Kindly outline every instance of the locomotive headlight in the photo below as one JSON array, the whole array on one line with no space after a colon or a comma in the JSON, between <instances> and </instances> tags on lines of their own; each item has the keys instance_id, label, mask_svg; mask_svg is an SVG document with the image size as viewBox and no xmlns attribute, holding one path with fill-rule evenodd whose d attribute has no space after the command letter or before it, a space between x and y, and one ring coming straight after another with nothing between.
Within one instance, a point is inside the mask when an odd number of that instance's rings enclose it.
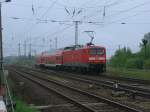
<instances>
[{"instance_id":1,"label":"locomotive headlight","mask_svg":"<svg viewBox=\"0 0 150 112\"><path fill-rule=\"evenodd\" d=\"M105 58L103 57L99 57L98 60L105 60Z\"/></svg>"},{"instance_id":2,"label":"locomotive headlight","mask_svg":"<svg viewBox=\"0 0 150 112\"><path fill-rule=\"evenodd\" d=\"M89 57L89 60L96 60L96 58L94 57Z\"/></svg>"}]
</instances>

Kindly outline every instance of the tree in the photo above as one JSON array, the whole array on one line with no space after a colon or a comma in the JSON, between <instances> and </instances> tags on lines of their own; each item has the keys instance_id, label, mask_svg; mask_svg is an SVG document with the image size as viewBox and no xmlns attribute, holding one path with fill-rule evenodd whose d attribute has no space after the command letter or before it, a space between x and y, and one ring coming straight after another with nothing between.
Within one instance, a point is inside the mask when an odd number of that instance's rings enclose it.
<instances>
[{"instance_id":1,"label":"tree","mask_svg":"<svg viewBox=\"0 0 150 112\"><path fill-rule=\"evenodd\" d=\"M141 69L145 68L146 69L150 69L150 32L146 33L143 37L143 38L140 43L140 48L141 48L139 52L135 53L132 53L130 49L125 47L116 51L114 55L111 57L110 61L110 65L114 67L119 67L134 68Z\"/></svg>"},{"instance_id":2,"label":"tree","mask_svg":"<svg viewBox=\"0 0 150 112\"><path fill-rule=\"evenodd\" d=\"M148 41L146 39L142 39L143 45L144 45L145 53L145 59L147 57L146 54L147 50L146 49Z\"/></svg>"},{"instance_id":3,"label":"tree","mask_svg":"<svg viewBox=\"0 0 150 112\"><path fill-rule=\"evenodd\" d=\"M144 35L144 39L147 40L147 43L150 44L150 32L149 32Z\"/></svg>"},{"instance_id":4,"label":"tree","mask_svg":"<svg viewBox=\"0 0 150 112\"><path fill-rule=\"evenodd\" d=\"M132 57L132 53L130 49L125 47L116 51L114 56L111 57L110 62L112 66L119 67L125 67L127 59L130 59L128 58Z\"/></svg>"},{"instance_id":5,"label":"tree","mask_svg":"<svg viewBox=\"0 0 150 112\"><path fill-rule=\"evenodd\" d=\"M139 53L141 57L145 58L147 58L145 59L150 58L150 32L149 32L145 34L142 40L142 44L141 42L140 45L141 49Z\"/></svg>"}]
</instances>

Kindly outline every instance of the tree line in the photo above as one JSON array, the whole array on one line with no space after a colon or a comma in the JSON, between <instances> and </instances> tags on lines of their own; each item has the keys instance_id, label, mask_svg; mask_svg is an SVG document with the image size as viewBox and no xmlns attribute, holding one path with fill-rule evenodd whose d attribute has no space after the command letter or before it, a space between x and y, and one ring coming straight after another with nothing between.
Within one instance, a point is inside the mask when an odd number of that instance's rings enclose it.
<instances>
[{"instance_id":1,"label":"tree line","mask_svg":"<svg viewBox=\"0 0 150 112\"><path fill-rule=\"evenodd\" d=\"M114 55L110 58L109 65L113 67L131 68L132 69L150 69L150 32L146 33L140 43L140 51L139 51L135 53L132 52L130 48L127 47L121 48L117 50L116 51Z\"/></svg>"}]
</instances>

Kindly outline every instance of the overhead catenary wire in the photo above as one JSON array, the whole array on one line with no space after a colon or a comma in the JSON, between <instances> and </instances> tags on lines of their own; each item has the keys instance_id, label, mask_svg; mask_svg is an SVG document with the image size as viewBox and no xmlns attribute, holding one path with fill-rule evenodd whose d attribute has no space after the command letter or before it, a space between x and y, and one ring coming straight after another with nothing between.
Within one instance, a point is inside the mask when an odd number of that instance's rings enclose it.
<instances>
[{"instance_id":1,"label":"overhead catenary wire","mask_svg":"<svg viewBox=\"0 0 150 112\"><path fill-rule=\"evenodd\" d=\"M55 37L53 36L58 35L58 32L60 34L64 32L66 30L75 25L73 24L70 25L64 28L63 29L50 34L51 35L45 36L48 37ZM85 21L81 22L83 21L79 21L77 22L84 23L90 23L88 24L94 23L92 24L97 23L103 23L101 22L97 22ZM55 22L75 22L73 21L63 21L57 20L59 21L55 20Z\"/></svg>"},{"instance_id":2,"label":"overhead catenary wire","mask_svg":"<svg viewBox=\"0 0 150 112\"><path fill-rule=\"evenodd\" d=\"M58 33L59 32L63 32L67 29L73 26L73 25L68 26L70 27L66 27L60 31L57 31L49 35L51 35L52 36ZM70 12L65 8L67 13L70 15ZM88 3L86 2L81 5L84 6L84 4ZM62 21L65 22L71 22L69 21ZM61 6L65 7L67 6L63 5ZM80 9L79 11L81 11ZM61 22L60 20L59 22ZM58 3L57 2L57 4L58 4ZM81 7L81 9L82 9L82 8ZM58 21L57 20L57 22L58 22Z\"/></svg>"},{"instance_id":3,"label":"overhead catenary wire","mask_svg":"<svg viewBox=\"0 0 150 112\"><path fill-rule=\"evenodd\" d=\"M111 4L114 4L118 2L118 0L113 3ZM54 4L58 1L53 1L53 5ZM32 29L33 29L33 27L29 28ZM44 12L47 13L47 12L48 11ZM30 29L29 31L31 31ZM49 1L50 1L51 0L49 0ZM43 15L44 15L44 14L43 13ZM84 19L85 19L85 18L84 17Z\"/></svg>"},{"instance_id":4,"label":"overhead catenary wire","mask_svg":"<svg viewBox=\"0 0 150 112\"><path fill-rule=\"evenodd\" d=\"M71 26L63 28L60 32L63 32L64 31L74 25L71 25ZM49 35L56 35L54 34L59 33L59 31L57 31L51 34ZM70 21L59 21L60 22L72 22ZM69 14L71 13L66 9L66 10L68 13ZM86 3L82 4L83 5ZM50 20L51 21L52 23L52 20ZM58 3L57 2L57 4L58 4ZM64 5L64 7L65 7L65 6ZM53 21L53 22L54 22L55 21ZM58 22L58 21L57 21L57 22Z\"/></svg>"},{"instance_id":5,"label":"overhead catenary wire","mask_svg":"<svg viewBox=\"0 0 150 112\"><path fill-rule=\"evenodd\" d=\"M116 1L110 4L105 4L105 5L103 5L101 7L99 7L99 10L92 12L90 15L84 16L81 18L83 20L83 19L85 20L100 15L100 13L102 13L103 12L103 9L105 7L105 10L106 8L111 7L117 5L121 3L120 0L116 0ZM98 12L99 14L97 14ZM100 8L102 8L100 9ZM106 13L105 14L106 14Z\"/></svg>"},{"instance_id":6,"label":"overhead catenary wire","mask_svg":"<svg viewBox=\"0 0 150 112\"><path fill-rule=\"evenodd\" d=\"M74 25L70 25L66 27L61 30L55 32L50 34L50 36L54 36L54 35L59 33L59 34L63 32L69 28L73 26ZM59 21L60 22L73 22L71 21ZM70 14L70 12L65 8L67 13ZM54 20L50 20L48 21L54 22L56 22ZM65 7L64 4L63 7ZM47 38L49 36L48 34ZM82 4L83 5L86 3ZM49 20L45 20L47 21ZM58 3L57 2L57 4L58 4ZM46 31L46 33L47 33L47 32ZM44 32L44 34L45 34L45 33ZM38 35L38 37L39 37L39 36ZM58 22L58 21L57 21L57 22Z\"/></svg>"},{"instance_id":7,"label":"overhead catenary wire","mask_svg":"<svg viewBox=\"0 0 150 112\"><path fill-rule=\"evenodd\" d=\"M62 32L69 28L71 26L64 28L62 31L57 31L51 34L50 33L50 36L54 36L54 35L59 33L60 35L60 32ZM69 21L52 21L55 22L71 22ZM86 22L88 23L92 23L92 22ZM49 35L47 36L45 37L49 37ZM84 23L86 23L85 21ZM119 0L117 0L117 1L118 1ZM116 2L115 1L115 3L116 3ZM50 21L51 21L51 20L50 19ZM94 24L94 21L93 23ZM99 23L100 23L100 22L99 21Z\"/></svg>"},{"instance_id":8,"label":"overhead catenary wire","mask_svg":"<svg viewBox=\"0 0 150 112\"><path fill-rule=\"evenodd\" d=\"M110 17L117 16L120 14L128 12L130 12L130 11L143 6L148 5L150 4L150 1L148 1L143 3L142 3L127 9L123 10L111 15L106 16L106 17Z\"/></svg>"},{"instance_id":9,"label":"overhead catenary wire","mask_svg":"<svg viewBox=\"0 0 150 112\"><path fill-rule=\"evenodd\" d=\"M109 6L115 5L118 1L119 0L116 0L116 1L108 5ZM52 35L56 33L55 32L53 33L52 34ZM55 2L54 0L53 2ZM85 19L84 17L83 19ZM64 29L66 29L65 27ZM49 1L50 1L51 0L49 0ZM58 5L58 2L57 3ZM67 29L68 29L68 28L67 27ZM64 30L63 29L63 31L64 31ZM58 32L57 31L57 33L58 33Z\"/></svg>"},{"instance_id":10,"label":"overhead catenary wire","mask_svg":"<svg viewBox=\"0 0 150 112\"><path fill-rule=\"evenodd\" d=\"M40 18L46 17L44 16L51 10L58 0L56 0L53 2L52 3L48 8L41 16ZM28 33L34 30L34 26L35 27L39 24L35 24L31 25L31 26L28 30L23 33L24 34L30 34Z\"/></svg>"},{"instance_id":11,"label":"overhead catenary wire","mask_svg":"<svg viewBox=\"0 0 150 112\"><path fill-rule=\"evenodd\" d=\"M92 7L86 7L85 4L88 4L86 3L91 2L91 0L87 1L80 6L71 6L65 5L61 3L58 3L56 4L62 7L72 8L81 9L82 8L83 9L96 8L100 7L102 6ZM53 0L50 1L52 2ZM85 7L82 7L83 6Z\"/></svg>"},{"instance_id":12,"label":"overhead catenary wire","mask_svg":"<svg viewBox=\"0 0 150 112\"><path fill-rule=\"evenodd\" d=\"M52 37L56 35L58 35L58 32L60 34L64 32L65 30L69 29L69 28L74 26L74 24L72 24L60 30L50 34L51 35L46 36L48 37Z\"/></svg>"},{"instance_id":13,"label":"overhead catenary wire","mask_svg":"<svg viewBox=\"0 0 150 112\"><path fill-rule=\"evenodd\" d=\"M149 4L150 3L150 1L139 4L133 7L117 12L116 14L112 15L111 16L114 16L118 14L121 14L126 12L128 12L132 10ZM111 22L106 23L108 25L108 24L112 24L127 18L126 19L131 17L133 17L138 15L142 13L146 13L149 12L149 10L145 10L137 13L135 14L130 16L124 17L120 19ZM103 25L101 23L100 24L97 22L97 23L95 23L95 25ZM107 15L106 17L108 17ZM109 15L110 16L110 15ZM142 24L142 23L141 24Z\"/></svg>"},{"instance_id":14,"label":"overhead catenary wire","mask_svg":"<svg viewBox=\"0 0 150 112\"><path fill-rule=\"evenodd\" d=\"M148 5L150 2L150 1L149 1L142 3L130 8L123 10L120 11L114 14L110 15L106 15L106 11L105 14L105 18L108 18L109 16L109 18L114 16L118 16L120 14L127 13L125 12L130 12L130 11L143 6L146 5ZM96 13L99 13L103 11L102 9L100 10L99 10L95 12L88 16L84 16L83 19L85 19L83 20L88 19L99 15ZM105 8L108 7L115 6L113 5L117 5L122 2L117 1L119 2L115 1L114 3L106 5Z\"/></svg>"},{"instance_id":15,"label":"overhead catenary wire","mask_svg":"<svg viewBox=\"0 0 150 112\"><path fill-rule=\"evenodd\" d=\"M71 8L82 9L80 8L85 9L96 9L100 7L103 7L105 5L96 5L99 4L103 4L99 2L101 1L99 0L94 4L92 5L94 6L84 6L87 4L91 4L87 2L91 2L91 0L88 1L87 1L80 6L71 6L67 5L57 2L57 5L63 7ZM123 0L118 0L114 1L114 2L107 5L108 7L112 5L116 4L122 1ZM53 0L50 1L53 2ZM106 1L104 0L103 0L104 2ZM110 0L110 1L111 1L112 0ZM93 2L93 1L92 0L92 2Z\"/></svg>"},{"instance_id":16,"label":"overhead catenary wire","mask_svg":"<svg viewBox=\"0 0 150 112\"><path fill-rule=\"evenodd\" d=\"M141 14L150 13L150 10L147 10L140 12L133 15L121 18L117 20L112 21L108 23L109 25L115 23L122 21L126 20L124 19L129 19L129 18L137 16Z\"/></svg>"},{"instance_id":17,"label":"overhead catenary wire","mask_svg":"<svg viewBox=\"0 0 150 112\"><path fill-rule=\"evenodd\" d=\"M64 27L64 28L55 32L53 32L51 33L50 30L48 33L50 32L50 34L48 34L49 38L50 38L50 35L53 38L53 36L61 34L62 32L64 32L65 30L63 31L63 29L65 29ZM113 22L114 25L115 23L118 24L119 23L120 24L122 20L121 20L122 18L121 19L118 18L117 20L111 21L110 22L108 21L108 25L109 23ZM124 14L126 11L125 10L127 9L119 11L120 12L123 12L119 14ZM94 22L93 23L91 22L91 24L98 24L98 25L101 25L101 22L99 23ZM130 16L129 17L123 17L123 21L124 19L127 19L133 16L133 15ZM90 18L90 16L87 17L86 15L87 19L89 19ZM43 37L43 35L41 35L37 37ZM106 18L107 16L111 16L106 14ZM129 11L127 11L128 12L132 11L133 9ZM139 14L134 14L134 15L139 15ZM139 22L140 24L142 24L142 22L141 23ZM47 38L47 36L44 36L45 37ZM97 12L97 13L100 13L100 12ZM132 24L131 22L129 24ZM72 8L74 8L73 6ZM94 14L93 12L92 14ZM59 31L61 32L59 33ZM35 36L34 38L36 38ZM118 1L118 0L115 1ZM118 2L121 3L121 2ZM119 5L117 4L117 5ZM102 12L102 10L101 11ZM99 15L97 14L97 15ZM68 28L68 29L70 29ZM62 30L62 32L61 31ZM45 35L45 34L43 33ZM33 38L31 37L31 38ZM50 0L49 0L50 1ZM54 0L53 1L54 1ZM52 1L51 2L52 2ZM134 4L135 5L135 4ZM136 9L136 8L135 8ZM99 10L100 11L100 10ZM124 12L125 11L125 12ZM106 12L107 13L107 12ZM118 13L118 12L117 12ZM93 16L94 17L94 16ZM112 16L113 17L113 16ZM88 17L89 17L89 18ZM92 17L91 17L92 18ZM124 22L124 21L123 22ZM107 23L106 24L107 24ZM135 23L136 24L136 23ZM145 24L145 23L144 23ZM66 29L67 30L67 29ZM47 35L47 34L46 35ZM52 35L52 36L51 35Z\"/></svg>"}]
</instances>

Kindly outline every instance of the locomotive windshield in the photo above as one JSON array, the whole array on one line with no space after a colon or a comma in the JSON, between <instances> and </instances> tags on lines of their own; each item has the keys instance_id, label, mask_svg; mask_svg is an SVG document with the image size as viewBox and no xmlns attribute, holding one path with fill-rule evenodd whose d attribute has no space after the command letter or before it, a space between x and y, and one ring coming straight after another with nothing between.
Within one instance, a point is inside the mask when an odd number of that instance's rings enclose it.
<instances>
[{"instance_id":1,"label":"locomotive windshield","mask_svg":"<svg viewBox=\"0 0 150 112\"><path fill-rule=\"evenodd\" d=\"M102 48L98 48L97 51L97 55L103 55L104 53L104 49Z\"/></svg>"},{"instance_id":2,"label":"locomotive windshield","mask_svg":"<svg viewBox=\"0 0 150 112\"><path fill-rule=\"evenodd\" d=\"M92 48L89 50L89 54L92 55L103 55L104 53L104 49L102 48Z\"/></svg>"},{"instance_id":3,"label":"locomotive windshield","mask_svg":"<svg viewBox=\"0 0 150 112\"><path fill-rule=\"evenodd\" d=\"M89 54L92 55L96 55L96 48L92 48L89 50Z\"/></svg>"}]
</instances>

